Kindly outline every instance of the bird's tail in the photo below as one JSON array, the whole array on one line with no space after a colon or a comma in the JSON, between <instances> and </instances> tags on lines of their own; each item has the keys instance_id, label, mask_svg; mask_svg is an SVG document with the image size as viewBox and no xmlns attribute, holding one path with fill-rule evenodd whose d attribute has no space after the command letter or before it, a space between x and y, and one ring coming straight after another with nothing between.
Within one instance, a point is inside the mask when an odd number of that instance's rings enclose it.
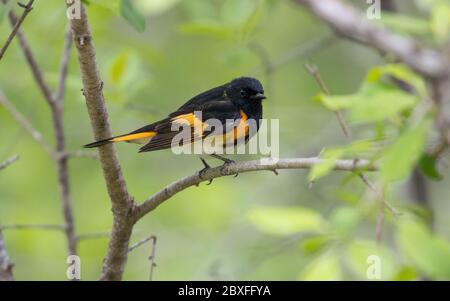
<instances>
[{"instance_id":1,"label":"bird's tail","mask_svg":"<svg viewBox=\"0 0 450 301\"><path fill-rule=\"evenodd\" d=\"M127 134L122 135L113 137L107 139L96 141L95 142L84 145L85 148L93 148L112 143L121 141L130 142L140 141L142 139L150 138L156 135L156 131L143 131L141 132L134 132Z\"/></svg>"}]
</instances>

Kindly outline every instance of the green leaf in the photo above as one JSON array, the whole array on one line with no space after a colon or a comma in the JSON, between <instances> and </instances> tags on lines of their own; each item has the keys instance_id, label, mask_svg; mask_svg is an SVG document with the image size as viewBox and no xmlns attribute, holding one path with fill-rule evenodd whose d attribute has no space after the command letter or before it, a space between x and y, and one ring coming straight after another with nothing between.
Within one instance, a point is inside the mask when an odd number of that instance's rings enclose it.
<instances>
[{"instance_id":1,"label":"green leaf","mask_svg":"<svg viewBox=\"0 0 450 301\"><path fill-rule=\"evenodd\" d=\"M403 64L388 64L386 65L373 67L368 73L366 77L365 82L363 85L382 82L384 77L391 76L395 78L405 82L415 88L419 95L424 96L427 94L426 84L425 83L423 77L420 76Z\"/></svg>"},{"instance_id":2,"label":"green leaf","mask_svg":"<svg viewBox=\"0 0 450 301\"><path fill-rule=\"evenodd\" d=\"M120 12L121 0L112 0L108 1L100 0L89 0L88 3L89 5L93 5L101 7L106 9L112 12L117 15L120 15Z\"/></svg>"},{"instance_id":3,"label":"green leaf","mask_svg":"<svg viewBox=\"0 0 450 301\"><path fill-rule=\"evenodd\" d=\"M415 280L418 278L417 271L413 268L409 266L402 266L397 272L393 278L394 281L410 281Z\"/></svg>"},{"instance_id":4,"label":"green leaf","mask_svg":"<svg viewBox=\"0 0 450 301\"><path fill-rule=\"evenodd\" d=\"M418 126L414 128L408 129L403 133L400 136L394 143L387 148L381 160L381 164L380 168L382 177L385 182L391 182L404 179L408 177L423 151L426 140L426 134L429 126L428 122L424 121Z\"/></svg>"},{"instance_id":5,"label":"green leaf","mask_svg":"<svg viewBox=\"0 0 450 301\"><path fill-rule=\"evenodd\" d=\"M146 27L146 21L144 17L135 9L131 0L122 0L120 10L123 17L127 20L129 24L139 32L144 32Z\"/></svg>"},{"instance_id":6,"label":"green leaf","mask_svg":"<svg viewBox=\"0 0 450 301\"><path fill-rule=\"evenodd\" d=\"M360 211L353 207L343 206L338 208L334 210L330 217L331 229L335 232L340 235L347 235L355 231L362 218Z\"/></svg>"},{"instance_id":7,"label":"green leaf","mask_svg":"<svg viewBox=\"0 0 450 301\"><path fill-rule=\"evenodd\" d=\"M233 31L231 28L219 23L210 21L204 21L202 22L196 22L183 24L178 28L181 33L191 35L196 35L209 37L226 40L229 40L233 38Z\"/></svg>"},{"instance_id":8,"label":"green leaf","mask_svg":"<svg viewBox=\"0 0 450 301\"><path fill-rule=\"evenodd\" d=\"M321 157L324 161L322 163L314 165L308 175L308 180L310 181L314 181L318 179L327 175L333 169L335 165L335 161L344 156L346 150L337 148L338 149L329 149L322 152Z\"/></svg>"},{"instance_id":9,"label":"green leaf","mask_svg":"<svg viewBox=\"0 0 450 301\"><path fill-rule=\"evenodd\" d=\"M404 92L397 88L381 83L372 83L364 85L362 89L357 94L331 96L331 95L320 94L317 99L327 108L334 111L344 109L349 109L350 113L350 120L357 123L374 122L391 118L404 111L413 107L418 100L417 96Z\"/></svg>"},{"instance_id":10,"label":"green leaf","mask_svg":"<svg viewBox=\"0 0 450 301\"><path fill-rule=\"evenodd\" d=\"M449 40L450 32L450 4L445 1L435 1L431 13L431 27L435 38L437 42L443 43Z\"/></svg>"},{"instance_id":11,"label":"green leaf","mask_svg":"<svg viewBox=\"0 0 450 301\"><path fill-rule=\"evenodd\" d=\"M361 279L372 280L390 280L394 276L396 269L396 264L394 255L391 250L381 245L377 245L377 242L362 240L358 240L350 243L348 246L346 253L346 261L351 271ZM378 275L381 279L369 279L369 277L375 277ZM377 268L379 268L379 276L377 273Z\"/></svg>"},{"instance_id":12,"label":"green leaf","mask_svg":"<svg viewBox=\"0 0 450 301\"><path fill-rule=\"evenodd\" d=\"M220 14L222 21L227 24L235 26L243 24L247 20L254 10L255 5L255 1L249 0L225 0L221 7Z\"/></svg>"},{"instance_id":13,"label":"green leaf","mask_svg":"<svg viewBox=\"0 0 450 301\"><path fill-rule=\"evenodd\" d=\"M425 153L426 154L423 154L419 161L419 166L420 170L425 176L429 178L437 181L442 179L443 177L439 172L437 169L437 158L433 156L429 155Z\"/></svg>"},{"instance_id":14,"label":"green leaf","mask_svg":"<svg viewBox=\"0 0 450 301\"><path fill-rule=\"evenodd\" d=\"M337 256L333 253L326 253L321 256L315 259L307 266L302 271L299 276L299 280L314 281L314 280L331 281L341 280L342 276L340 265Z\"/></svg>"},{"instance_id":15,"label":"green leaf","mask_svg":"<svg viewBox=\"0 0 450 301\"><path fill-rule=\"evenodd\" d=\"M301 232L317 232L324 228L325 222L320 214L313 210L301 207L281 207L259 206L248 212L247 217L249 221L253 224L261 231L268 234L277 235L289 235Z\"/></svg>"},{"instance_id":16,"label":"green leaf","mask_svg":"<svg viewBox=\"0 0 450 301\"><path fill-rule=\"evenodd\" d=\"M346 155L350 155L354 157L361 154L363 152L370 151L373 147L372 141L368 140L358 140L347 146L337 148L333 148L327 149L322 152L320 156L324 161L319 164L314 165L311 169L308 175L308 181L314 181L325 176L333 169L335 165L335 161L345 156Z\"/></svg>"},{"instance_id":17,"label":"green leaf","mask_svg":"<svg viewBox=\"0 0 450 301\"><path fill-rule=\"evenodd\" d=\"M324 235L315 235L317 236L308 237L302 240L300 244L301 247L305 252L310 253L315 253L321 250L329 243L330 239L328 236Z\"/></svg>"},{"instance_id":18,"label":"green leaf","mask_svg":"<svg viewBox=\"0 0 450 301\"><path fill-rule=\"evenodd\" d=\"M426 275L435 279L450 280L450 243L430 233L428 229L421 223L410 220L402 220L398 225L396 237L396 240L402 252L417 269Z\"/></svg>"},{"instance_id":19,"label":"green leaf","mask_svg":"<svg viewBox=\"0 0 450 301\"><path fill-rule=\"evenodd\" d=\"M124 72L128 64L129 58L129 54L128 52L124 52L117 56L117 57L114 61L111 67L110 74L111 81L116 85L120 83L123 78Z\"/></svg>"}]
</instances>

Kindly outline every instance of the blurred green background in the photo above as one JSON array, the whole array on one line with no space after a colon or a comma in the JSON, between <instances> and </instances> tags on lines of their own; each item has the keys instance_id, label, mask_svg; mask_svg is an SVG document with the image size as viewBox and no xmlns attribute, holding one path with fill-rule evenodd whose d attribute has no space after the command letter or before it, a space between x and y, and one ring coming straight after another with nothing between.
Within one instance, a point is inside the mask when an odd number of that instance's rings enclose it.
<instances>
[{"instance_id":1,"label":"blurred green background","mask_svg":"<svg viewBox=\"0 0 450 301\"><path fill-rule=\"evenodd\" d=\"M392 185L388 200L403 214L396 219L386 211L382 242L376 243L377 201L362 182L354 179L346 181L347 173L335 172L310 184L305 170L284 170L277 176L270 172L249 173L217 179L209 186L192 187L178 194L141 220L134 229L132 243L151 235L158 236L154 280L285 280L308 279L366 280L367 255L380 255L383 280L450 279L450 238L448 169L443 171L443 178L440 182L424 181L428 194L420 199L414 193L414 182L405 179ZM304 67L305 62L316 63L332 94L350 94L356 91L370 68L385 63L377 52L348 41L331 38L329 29L291 1L221 0L133 0L134 8L146 19L145 31L141 19L134 20L134 26L120 15L119 1L91 1L88 10L113 133L121 134L161 118L197 93L243 75L256 77L264 84L268 99L264 104L264 118L280 120L280 157L316 156L324 148L348 144L333 114L313 99L320 89ZM55 166L43 149L0 106L0 161L19 153L20 160L0 173L0 223L4 225L17 224L63 224ZM4 230L5 242L13 262L15 277L20 280L66 280L66 241L61 231L30 230ZM203 168L196 156L175 156L169 151L138 154L136 144L118 144L117 149L129 190L138 203L171 182ZM109 231L113 220L99 162L89 158L72 158L69 163L71 189L77 234ZM67 18L65 6L59 1L38 1L22 27L46 78L52 87L56 86ZM53 144L51 114L33 79L18 44L15 40L0 63L0 87L9 98ZM71 58L64 108L64 123L68 151L75 151L94 139L82 94L78 62L73 49ZM94 280L99 277L108 239L100 238L79 242L83 280ZM148 280L150 245L145 245L130 253L124 280ZM428 22L433 1L397 1L404 14L419 25ZM355 139L373 135L372 127L350 124ZM4 41L11 30L7 20L2 20L0 36ZM240 156L238 160L250 159L258 156Z\"/></svg>"}]
</instances>

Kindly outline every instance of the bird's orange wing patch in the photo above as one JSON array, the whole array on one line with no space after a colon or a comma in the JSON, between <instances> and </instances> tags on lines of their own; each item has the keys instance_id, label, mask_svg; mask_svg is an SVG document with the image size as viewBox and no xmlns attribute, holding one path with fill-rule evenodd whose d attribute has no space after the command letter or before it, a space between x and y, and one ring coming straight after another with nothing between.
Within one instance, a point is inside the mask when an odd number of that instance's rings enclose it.
<instances>
[{"instance_id":1,"label":"bird's orange wing patch","mask_svg":"<svg viewBox=\"0 0 450 301\"><path fill-rule=\"evenodd\" d=\"M129 141L147 138L150 138L156 135L156 132L150 131L152 132L144 132L132 134L125 135L114 138L110 141L116 142L125 141Z\"/></svg>"}]
</instances>

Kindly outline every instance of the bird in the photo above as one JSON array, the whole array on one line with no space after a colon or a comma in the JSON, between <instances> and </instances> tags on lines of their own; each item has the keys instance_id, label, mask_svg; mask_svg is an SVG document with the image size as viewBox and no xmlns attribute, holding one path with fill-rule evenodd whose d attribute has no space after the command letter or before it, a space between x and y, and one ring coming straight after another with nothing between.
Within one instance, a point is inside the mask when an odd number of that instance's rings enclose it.
<instances>
[{"instance_id":1,"label":"bird","mask_svg":"<svg viewBox=\"0 0 450 301\"><path fill-rule=\"evenodd\" d=\"M259 129L263 114L262 101L266 98L263 87L259 80L251 77L238 77L229 82L206 91L191 98L176 110L163 119L142 127L129 133L97 141L84 145L87 148L93 148L117 142L129 142L145 144L139 150L139 152L149 152L171 148L173 139L180 133L180 128L186 126L190 128L190 139L181 143L191 144L197 141L203 141L214 135L215 139L221 143L223 148L240 143L246 143ZM223 127L223 131L218 134L212 131L211 120L218 121ZM224 162L224 165L235 162L214 152L209 155ZM202 171L211 167L201 156L200 158L205 167ZM251 122L256 125L256 130L249 131ZM196 128L199 123L200 127Z\"/></svg>"}]
</instances>

